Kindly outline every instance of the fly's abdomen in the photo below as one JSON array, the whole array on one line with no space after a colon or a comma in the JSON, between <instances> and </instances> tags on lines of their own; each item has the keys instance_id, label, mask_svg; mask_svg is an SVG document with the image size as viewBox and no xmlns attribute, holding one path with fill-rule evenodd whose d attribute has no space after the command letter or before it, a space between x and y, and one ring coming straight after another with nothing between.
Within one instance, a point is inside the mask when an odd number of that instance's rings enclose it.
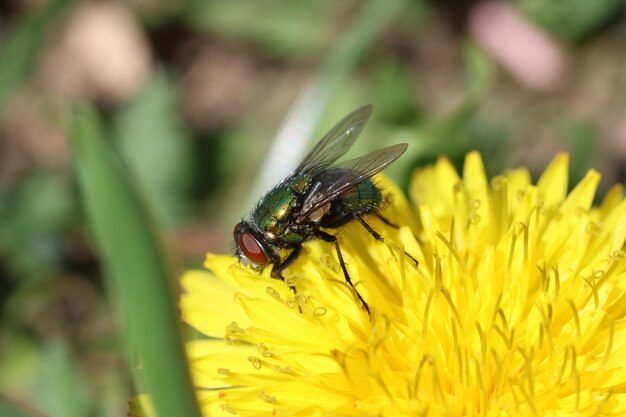
<instances>
[{"instance_id":1,"label":"fly's abdomen","mask_svg":"<svg viewBox=\"0 0 626 417\"><path fill-rule=\"evenodd\" d=\"M338 198L341 203L343 211L347 214L365 214L373 211L379 208L382 201L382 196L380 191L371 180L368 179L363 181L343 194Z\"/></svg>"}]
</instances>

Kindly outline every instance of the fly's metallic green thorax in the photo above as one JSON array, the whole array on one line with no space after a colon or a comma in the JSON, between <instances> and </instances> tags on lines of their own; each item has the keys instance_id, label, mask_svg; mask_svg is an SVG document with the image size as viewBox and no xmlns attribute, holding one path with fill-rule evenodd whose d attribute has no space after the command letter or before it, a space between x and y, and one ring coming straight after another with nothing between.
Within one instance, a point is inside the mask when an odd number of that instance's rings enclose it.
<instances>
[{"instance_id":1,"label":"fly's metallic green thorax","mask_svg":"<svg viewBox=\"0 0 626 417\"><path fill-rule=\"evenodd\" d=\"M272 263L272 277L282 279L282 271L297 259L301 251L303 243L309 239L317 238L332 244L335 248L346 281L355 291L364 308L369 312L367 304L353 285L343 259L337 237L327 232L352 221L360 222L373 237L382 242L384 238L372 229L361 216L375 214L389 225L393 225L378 213L383 200L381 192L371 180L372 176L381 171L404 153L407 148L406 144L393 145L347 161L337 162L351 147L364 127L371 113L371 106L365 106L351 113L325 135L298 166L294 172L267 193L253 209L250 221L243 221L236 226L233 232L237 254L243 264L259 270ZM285 252L277 249L291 250L283 259ZM415 259L407 254L416 264Z\"/></svg>"},{"instance_id":2,"label":"fly's metallic green thorax","mask_svg":"<svg viewBox=\"0 0 626 417\"><path fill-rule=\"evenodd\" d=\"M263 235L270 241L275 241L279 239L288 243L297 243L303 241L303 237L289 229L290 223L302 201L303 197L310 187L311 183L311 178L306 175L299 175L277 185L264 196L252 212L252 220L254 224Z\"/></svg>"},{"instance_id":3,"label":"fly's metallic green thorax","mask_svg":"<svg viewBox=\"0 0 626 417\"><path fill-rule=\"evenodd\" d=\"M289 181L289 185L292 190L296 193L300 195L304 195L310 188L311 184L311 177L305 174L301 174L294 177Z\"/></svg>"}]
</instances>

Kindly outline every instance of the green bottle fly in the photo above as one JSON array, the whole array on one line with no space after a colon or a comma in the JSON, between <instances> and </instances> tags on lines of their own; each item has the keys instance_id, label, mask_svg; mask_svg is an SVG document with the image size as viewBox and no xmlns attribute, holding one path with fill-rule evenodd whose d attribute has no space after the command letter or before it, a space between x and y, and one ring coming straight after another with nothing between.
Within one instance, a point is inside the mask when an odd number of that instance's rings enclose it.
<instances>
[{"instance_id":1,"label":"green bottle fly","mask_svg":"<svg viewBox=\"0 0 626 417\"><path fill-rule=\"evenodd\" d=\"M237 255L242 263L259 270L271 264L273 277L282 279L282 271L298 258L303 242L313 238L319 238L334 245L345 279L350 286L354 287L346 267L337 237L321 229L336 229L352 221L358 221L377 240L384 241L383 237L371 228L362 216L370 214L376 215L389 225L396 227L378 213L383 201L381 192L370 178L401 156L407 149L408 144L399 144L378 150L361 157L337 163L336 161L349 150L363 129L372 111L372 106L364 106L346 117L321 139L293 173L265 194L253 209L249 221L242 221L234 228L234 237ZM365 310L369 313L369 306L355 288L357 295ZM279 254L279 248L292 250L283 260ZM417 262L412 256L405 253L417 266Z\"/></svg>"}]
</instances>

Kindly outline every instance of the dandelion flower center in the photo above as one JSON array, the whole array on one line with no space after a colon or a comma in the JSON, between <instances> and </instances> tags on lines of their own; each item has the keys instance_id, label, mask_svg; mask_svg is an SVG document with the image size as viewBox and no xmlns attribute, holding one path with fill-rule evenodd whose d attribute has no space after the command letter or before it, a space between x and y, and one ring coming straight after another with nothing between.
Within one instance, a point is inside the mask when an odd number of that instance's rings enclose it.
<instances>
[{"instance_id":1,"label":"dandelion flower center","mask_svg":"<svg viewBox=\"0 0 626 417\"><path fill-rule=\"evenodd\" d=\"M389 244L378 243L358 225L348 225L337 232L348 270L372 312L371 321L345 282L332 246L318 241L307 242L300 258L285 271L287 284L239 266L235 258L210 254L205 265L211 272L191 271L182 279L186 292L181 301L183 319L203 333L220 339L192 341L188 346L191 368L199 397L210 415L272 416L447 416L626 415L626 252L626 204L620 187L612 188L599 207L591 207L600 175L592 171L567 195L568 156L559 155L534 186L526 169L513 170L488 181L478 153L468 154L461 177L446 159L416 172L410 191L412 209L393 184L381 177L379 183L391 202L384 210L385 216L402 225L398 231L373 218L367 219ZM404 249L420 262L417 268L403 254ZM295 295L286 284L297 287Z\"/></svg>"}]
</instances>

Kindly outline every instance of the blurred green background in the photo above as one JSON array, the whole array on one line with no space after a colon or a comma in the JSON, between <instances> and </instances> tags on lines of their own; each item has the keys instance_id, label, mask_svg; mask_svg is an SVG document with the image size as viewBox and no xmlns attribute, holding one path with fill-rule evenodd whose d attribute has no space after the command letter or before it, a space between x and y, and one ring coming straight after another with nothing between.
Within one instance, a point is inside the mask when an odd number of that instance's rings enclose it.
<instances>
[{"instance_id":1,"label":"blurred green background","mask_svg":"<svg viewBox=\"0 0 626 417\"><path fill-rule=\"evenodd\" d=\"M232 227L259 194L293 166L313 142L343 116L363 104L374 103L374 114L353 155L394 143L409 142L408 153L387 171L405 187L413 169L445 153L459 166L467 150L480 149L490 176L510 166L527 165L536 177L559 150L572 153L570 186L592 167L603 173L602 190L626 178L626 24L623 0L520 0L508 2L449 1L273 0L252 1L148 0L137 2L57 0L10 0L0 3L0 416L16 415L2 404L13 404L35 416L125 416L127 398L134 393L131 377L134 365L126 362L119 321L88 233L67 133L76 103L91 104L102 120L107 139L125 162L182 267L199 267L205 252L229 252Z\"/></svg>"}]
</instances>

